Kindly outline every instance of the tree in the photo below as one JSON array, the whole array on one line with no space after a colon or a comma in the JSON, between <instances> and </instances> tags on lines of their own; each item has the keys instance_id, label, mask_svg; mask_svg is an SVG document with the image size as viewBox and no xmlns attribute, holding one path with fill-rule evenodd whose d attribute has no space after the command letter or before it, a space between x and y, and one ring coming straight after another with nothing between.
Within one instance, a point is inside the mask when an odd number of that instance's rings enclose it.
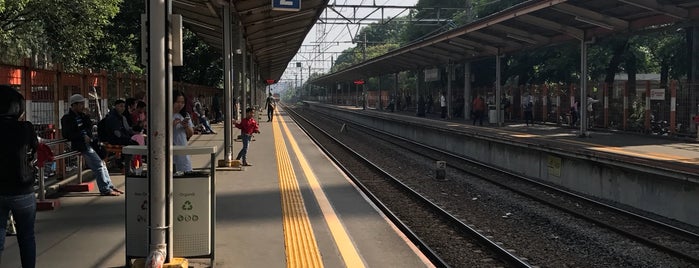
<instances>
[{"instance_id":1,"label":"tree","mask_svg":"<svg viewBox=\"0 0 699 268\"><path fill-rule=\"evenodd\" d=\"M121 72L142 73L143 69L140 63L140 50L141 44L140 27L140 23L134 23L140 21L140 14L145 13L144 1L124 1L119 4L119 12L104 29L104 37L93 43L90 48L90 52L82 61L83 66L94 68Z\"/></svg>"},{"instance_id":2,"label":"tree","mask_svg":"<svg viewBox=\"0 0 699 268\"><path fill-rule=\"evenodd\" d=\"M0 1L0 42L3 53L3 60L15 61L19 58L26 57L44 58L50 62L60 62L69 70L77 67L80 62L88 55L92 45L103 37L103 29L118 12L120 0L76 0L72 1L50 0L14 0L12 1Z\"/></svg>"},{"instance_id":3,"label":"tree","mask_svg":"<svg viewBox=\"0 0 699 268\"><path fill-rule=\"evenodd\" d=\"M186 29L183 33L183 44L184 66L173 68L174 75L174 79L180 81L196 84L217 87L222 87L223 79L223 58L221 52L206 44L193 33Z\"/></svg>"}]
</instances>

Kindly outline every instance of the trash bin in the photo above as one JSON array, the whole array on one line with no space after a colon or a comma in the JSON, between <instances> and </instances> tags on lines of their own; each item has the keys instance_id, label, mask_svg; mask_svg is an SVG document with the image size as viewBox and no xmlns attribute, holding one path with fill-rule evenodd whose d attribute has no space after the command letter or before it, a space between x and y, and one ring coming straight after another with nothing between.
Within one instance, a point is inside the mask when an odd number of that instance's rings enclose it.
<instances>
[{"instance_id":1,"label":"trash bin","mask_svg":"<svg viewBox=\"0 0 699 268\"><path fill-rule=\"evenodd\" d=\"M173 198L172 202L173 210L172 220L173 244L173 255L180 257L210 256L213 264L214 227L214 205L215 187L213 183L215 170L212 165L208 170L173 175ZM148 235L149 201L149 183L146 170L140 174L129 173L125 175L126 189L126 213L125 222L127 263L133 258L145 258L149 254ZM215 163L215 147L173 146L173 154L211 154L212 159L211 163ZM147 155L147 146L128 146L123 148L123 153Z\"/></svg>"},{"instance_id":2,"label":"trash bin","mask_svg":"<svg viewBox=\"0 0 699 268\"><path fill-rule=\"evenodd\" d=\"M497 114L496 105L488 105L488 119L490 124L497 124L498 122L496 118L497 118ZM501 108L500 111L500 116L501 122L504 122L504 109Z\"/></svg>"}]
</instances>

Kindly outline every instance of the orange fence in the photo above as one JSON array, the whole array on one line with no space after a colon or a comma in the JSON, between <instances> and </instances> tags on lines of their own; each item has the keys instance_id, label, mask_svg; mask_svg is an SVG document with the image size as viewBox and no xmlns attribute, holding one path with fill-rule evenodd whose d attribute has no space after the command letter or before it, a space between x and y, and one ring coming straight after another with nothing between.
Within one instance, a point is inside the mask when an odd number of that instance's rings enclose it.
<instances>
[{"instance_id":1,"label":"orange fence","mask_svg":"<svg viewBox=\"0 0 699 268\"><path fill-rule=\"evenodd\" d=\"M61 138L58 129L61 116L66 113L69 107L65 104L72 94L81 94L89 100L87 107L90 111L92 118L96 121L105 116L110 106L117 99L123 99L131 97L146 100L146 82L145 77L141 75L118 73L112 73L102 70L95 72L88 70L78 73L65 73L60 66L50 70L31 67L29 60L25 60L23 66L0 64L0 84L11 85L21 92L27 101L25 118L36 126L37 133L40 137L50 139ZM174 82L174 88L183 91L190 99L203 94L202 103L210 108L213 95L222 91L221 89L178 82Z\"/></svg>"}]
</instances>

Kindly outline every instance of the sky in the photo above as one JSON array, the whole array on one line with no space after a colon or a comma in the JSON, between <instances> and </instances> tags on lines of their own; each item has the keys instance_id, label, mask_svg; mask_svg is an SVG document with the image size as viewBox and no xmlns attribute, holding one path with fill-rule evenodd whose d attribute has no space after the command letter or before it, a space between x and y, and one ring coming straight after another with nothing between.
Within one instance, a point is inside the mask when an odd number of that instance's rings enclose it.
<instances>
[{"instance_id":1,"label":"sky","mask_svg":"<svg viewBox=\"0 0 699 268\"><path fill-rule=\"evenodd\" d=\"M288 87L289 85L284 83L293 83L296 78L302 76L304 81L308 78L308 64L312 63L311 68L311 72L315 73L319 72L324 73L328 71L331 65L331 59L337 58L340 52L356 45L351 43L351 39L357 32L358 27L364 27L367 25L347 24L324 24L317 22L309 32L304 41L299 51L289 64L286 70L282 76L282 81L275 86ZM386 5L397 6L414 6L418 0L331 0L330 5L334 3L338 5L375 5L382 6ZM358 18L367 16L371 19L381 19L381 11L374 8L362 8L357 10L355 15L352 9L348 8L341 9L336 8L342 15L348 18L356 17ZM393 17L400 13L400 17L406 15L408 11L403 9L384 9L383 17ZM328 8L320 15L321 19L328 18L326 21L334 21L330 18L341 18L338 14ZM299 70L296 66L296 62L301 62L303 70ZM325 53L318 53L319 50Z\"/></svg>"}]
</instances>

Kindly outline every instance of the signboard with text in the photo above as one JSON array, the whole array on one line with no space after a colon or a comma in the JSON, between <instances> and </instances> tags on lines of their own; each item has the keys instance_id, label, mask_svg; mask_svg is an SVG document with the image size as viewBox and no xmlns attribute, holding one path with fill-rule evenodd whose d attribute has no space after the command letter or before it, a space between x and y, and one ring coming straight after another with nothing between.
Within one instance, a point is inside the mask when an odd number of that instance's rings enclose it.
<instances>
[{"instance_id":1,"label":"signboard with text","mask_svg":"<svg viewBox=\"0 0 699 268\"><path fill-rule=\"evenodd\" d=\"M272 0L272 10L283 11L299 11L301 8L301 0Z\"/></svg>"},{"instance_id":2,"label":"signboard with text","mask_svg":"<svg viewBox=\"0 0 699 268\"><path fill-rule=\"evenodd\" d=\"M650 100L665 100L665 89L661 88L659 89L650 89Z\"/></svg>"},{"instance_id":3,"label":"signboard with text","mask_svg":"<svg viewBox=\"0 0 699 268\"><path fill-rule=\"evenodd\" d=\"M427 82L434 81L438 81L439 79L439 69L437 68L434 68L430 69L425 69L424 72L424 81Z\"/></svg>"}]
</instances>

